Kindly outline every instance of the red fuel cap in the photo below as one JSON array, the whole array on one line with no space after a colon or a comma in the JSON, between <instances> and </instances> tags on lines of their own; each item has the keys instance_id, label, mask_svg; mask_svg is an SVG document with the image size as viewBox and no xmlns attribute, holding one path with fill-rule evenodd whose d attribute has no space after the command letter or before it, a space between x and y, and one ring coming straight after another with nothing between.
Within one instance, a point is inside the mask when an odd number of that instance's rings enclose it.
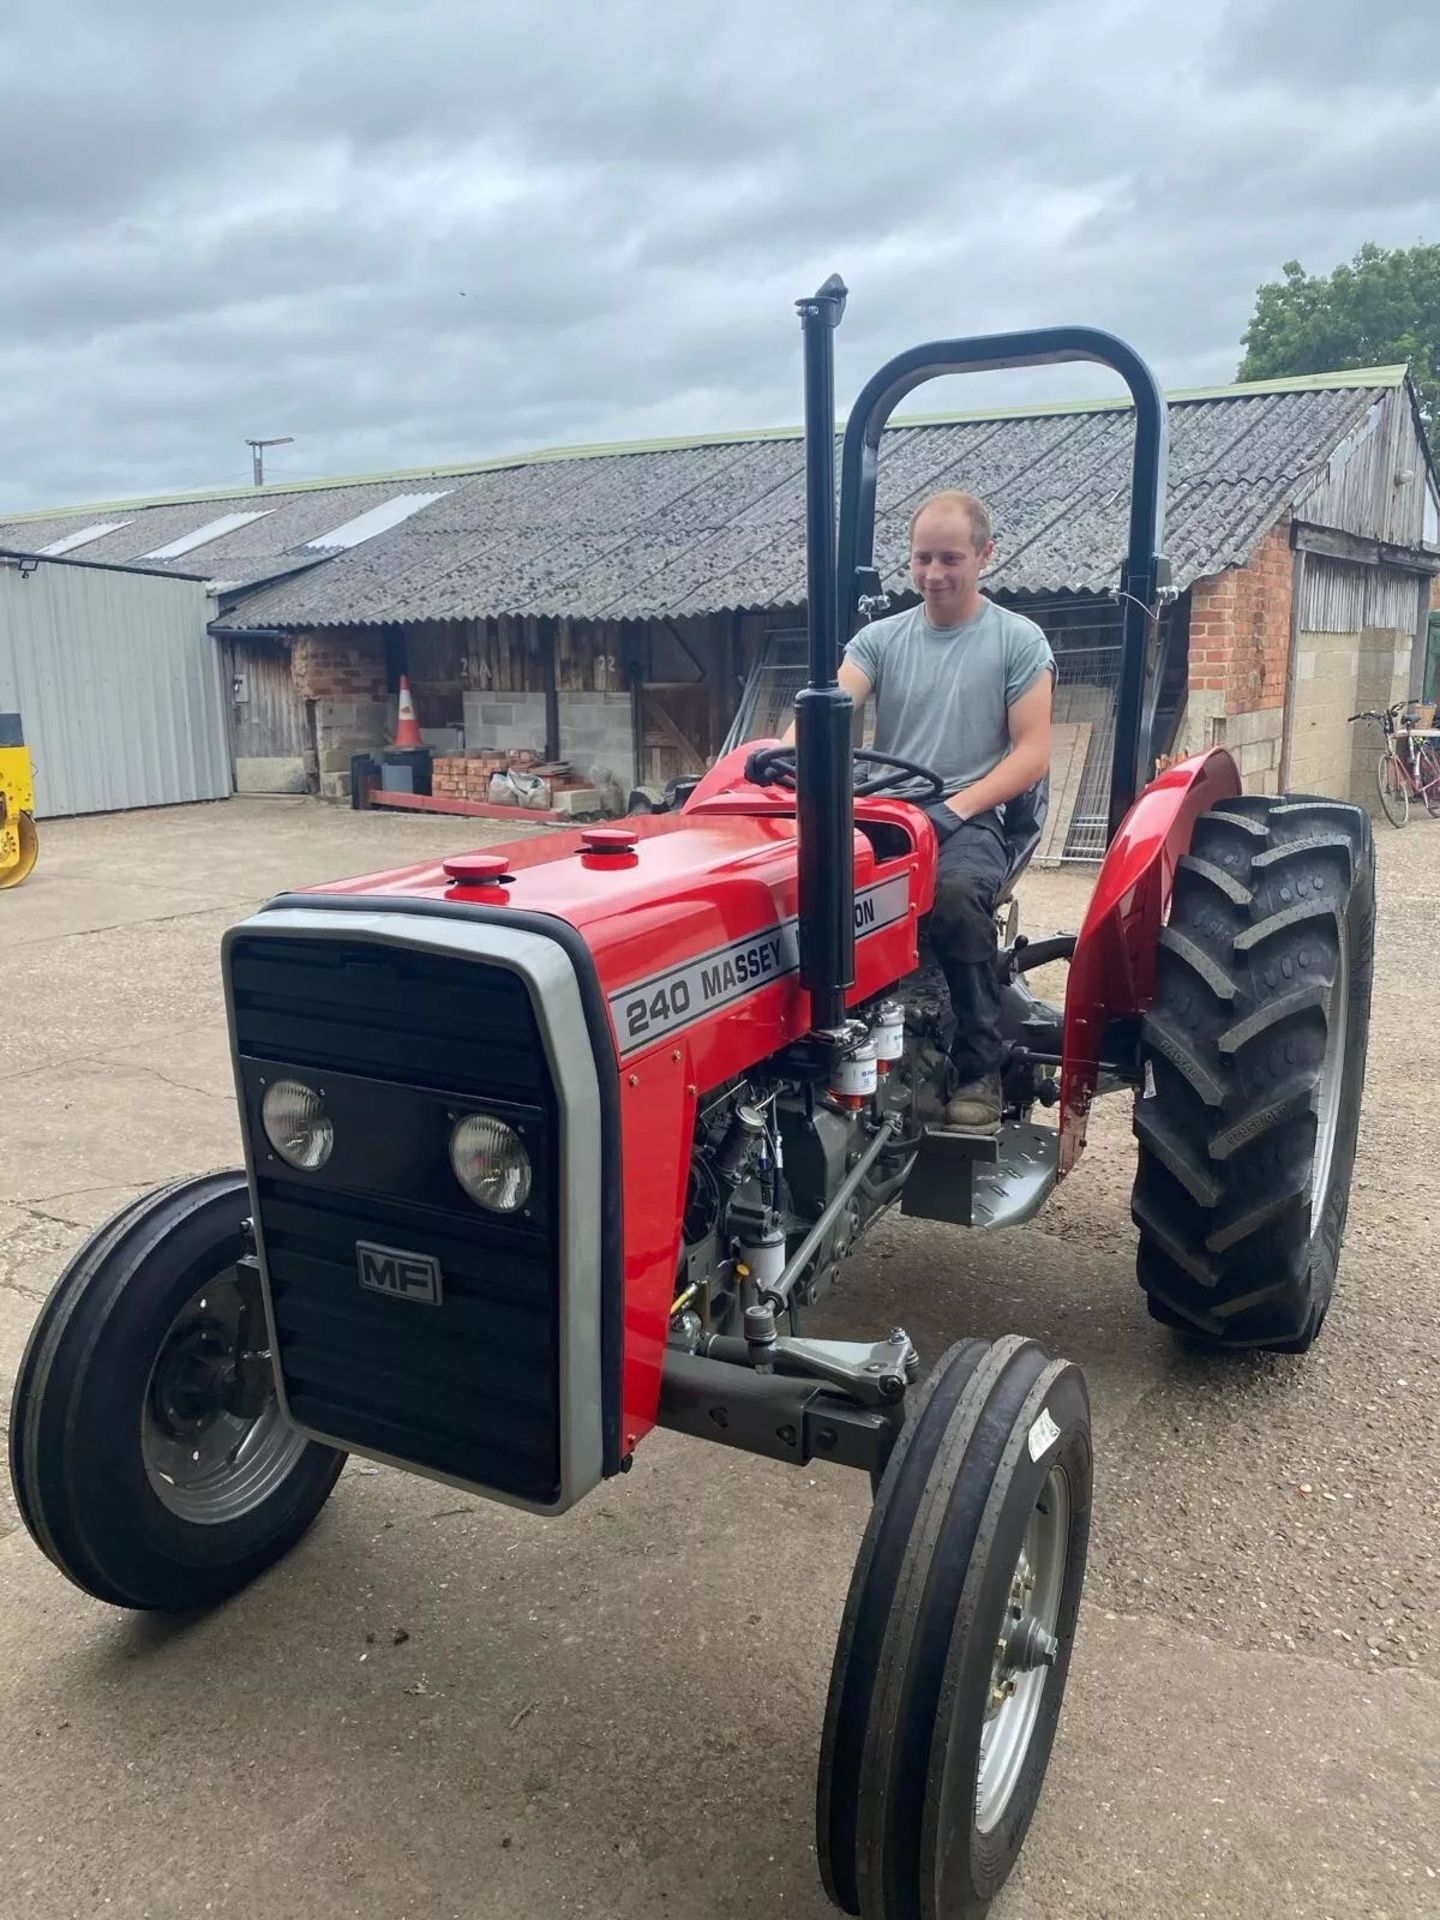
<instances>
[{"instance_id":1,"label":"red fuel cap","mask_svg":"<svg viewBox=\"0 0 1440 1920\"><path fill-rule=\"evenodd\" d=\"M640 837L635 831L621 827L596 827L582 831L582 841L587 851L596 854L624 855L632 853Z\"/></svg>"},{"instance_id":2,"label":"red fuel cap","mask_svg":"<svg viewBox=\"0 0 1440 1920\"><path fill-rule=\"evenodd\" d=\"M502 853L471 853L451 856L441 863L451 885L462 886L495 886L514 877L508 873L508 861Z\"/></svg>"}]
</instances>

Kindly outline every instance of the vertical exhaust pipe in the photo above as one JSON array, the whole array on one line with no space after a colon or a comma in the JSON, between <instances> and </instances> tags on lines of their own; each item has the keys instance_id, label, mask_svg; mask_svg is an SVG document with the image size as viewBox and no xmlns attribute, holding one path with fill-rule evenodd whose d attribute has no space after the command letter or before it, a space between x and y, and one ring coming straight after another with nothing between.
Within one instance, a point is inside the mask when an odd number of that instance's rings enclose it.
<instances>
[{"instance_id":1,"label":"vertical exhaust pipe","mask_svg":"<svg viewBox=\"0 0 1440 1920\"><path fill-rule=\"evenodd\" d=\"M848 290L839 276L832 275L816 294L797 303L802 328L805 394L808 684L795 701L800 954L803 981L810 997L811 1028L819 1033L841 1030L846 1020L846 991L854 982L854 874L851 739L854 702L836 680L841 647L836 542L834 373L834 334L843 314Z\"/></svg>"}]
</instances>

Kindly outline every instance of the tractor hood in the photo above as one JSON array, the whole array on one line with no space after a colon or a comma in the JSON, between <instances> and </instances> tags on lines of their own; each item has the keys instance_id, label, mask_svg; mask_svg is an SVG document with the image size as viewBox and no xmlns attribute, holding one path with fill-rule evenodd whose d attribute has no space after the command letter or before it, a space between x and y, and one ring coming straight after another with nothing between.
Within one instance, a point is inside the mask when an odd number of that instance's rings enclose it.
<instances>
[{"instance_id":1,"label":"tractor hood","mask_svg":"<svg viewBox=\"0 0 1440 1920\"><path fill-rule=\"evenodd\" d=\"M350 897L359 905L380 897L474 905L555 917L580 932L608 989L645 978L689 955L719 951L760 934L792 928L798 909L797 837L794 815L699 814L643 816L613 828L548 833L446 859L325 885L312 892ZM877 858L870 840L858 830L855 837L857 928L874 924L875 909L865 891L876 879ZM505 858L499 883L476 879L472 859Z\"/></svg>"}]
</instances>

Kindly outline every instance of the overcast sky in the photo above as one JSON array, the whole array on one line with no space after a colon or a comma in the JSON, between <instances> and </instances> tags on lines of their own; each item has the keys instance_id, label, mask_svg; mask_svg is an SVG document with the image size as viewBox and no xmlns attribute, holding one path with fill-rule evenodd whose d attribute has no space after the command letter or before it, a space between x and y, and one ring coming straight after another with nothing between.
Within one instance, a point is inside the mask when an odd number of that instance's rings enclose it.
<instances>
[{"instance_id":1,"label":"overcast sky","mask_svg":"<svg viewBox=\"0 0 1440 1920\"><path fill-rule=\"evenodd\" d=\"M801 408L794 299L838 269L852 290L837 359L842 406L879 361L922 338L1060 321L1099 323L1129 336L1172 388L1232 379L1255 288L1291 257L1326 271L1363 242L1440 241L1440 7L1432 0L1149 0L723 0L241 0L10 0L0 16L0 511L249 481L248 435L295 435L267 458L271 481L441 463L554 445L795 422ZM932 386L911 405L925 410L1105 392L1093 369L1045 369Z\"/></svg>"}]
</instances>

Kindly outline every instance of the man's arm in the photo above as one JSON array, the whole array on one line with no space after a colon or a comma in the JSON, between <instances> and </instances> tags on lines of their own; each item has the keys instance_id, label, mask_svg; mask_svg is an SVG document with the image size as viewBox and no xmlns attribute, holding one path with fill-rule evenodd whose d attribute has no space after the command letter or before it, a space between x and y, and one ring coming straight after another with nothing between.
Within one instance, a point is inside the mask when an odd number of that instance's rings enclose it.
<instances>
[{"instance_id":1,"label":"man's arm","mask_svg":"<svg viewBox=\"0 0 1440 1920\"><path fill-rule=\"evenodd\" d=\"M837 678L841 687L850 694L857 712L862 709L872 690L872 682L866 674L846 658L838 668ZM795 728L793 721L782 736L782 744L789 745L794 743Z\"/></svg>"},{"instance_id":2,"label":"man's arm","mask_svg":"<svg viewBox=\"0 0 1440 1920\"><path fill-rule=\"evenodd\" d=\"M1010 752L983 778L949 798L944 804L963 819L979 815L1019 795L1034 785L1049 768L1054 675L1047 669L1007 710Z\"/></svg>"}]
</instances>

